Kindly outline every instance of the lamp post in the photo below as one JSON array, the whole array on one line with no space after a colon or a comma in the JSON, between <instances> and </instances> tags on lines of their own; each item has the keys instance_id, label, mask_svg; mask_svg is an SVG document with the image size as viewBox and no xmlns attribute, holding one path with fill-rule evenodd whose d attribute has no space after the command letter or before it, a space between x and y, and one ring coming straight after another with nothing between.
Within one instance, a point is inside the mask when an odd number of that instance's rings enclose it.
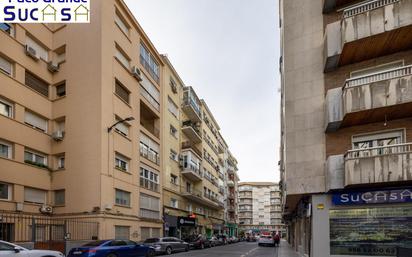
<instances>
[{"instance_id":1,"label":"lamp post","mask_svg":"<svg viewBox=\"0 0 412 257\"><path fill-rule=\"evenodd\" d=\"M110 133L113 128L117 125L121 123L123 123L127 121L132 121L136 118L132 117L129 117L118 121L112 125L113 126L108 127L108 133Z\"/></svg>"}]
</instances>

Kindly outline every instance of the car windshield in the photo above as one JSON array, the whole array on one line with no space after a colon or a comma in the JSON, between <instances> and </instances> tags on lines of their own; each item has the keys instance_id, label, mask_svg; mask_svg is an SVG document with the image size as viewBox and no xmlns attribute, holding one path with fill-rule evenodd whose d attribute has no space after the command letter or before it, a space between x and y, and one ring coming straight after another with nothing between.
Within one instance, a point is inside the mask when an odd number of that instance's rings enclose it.
<instances>
[{"instance_id":1,"label":"car windshield","mask_svg":"<svg viewBox=\"0 0 412 257\"><path fill-rule=\"evenodd\" d=\"M105 243L106 242L108 241L103 240L99 240L97 241L93 241L83 245L84 246L93 246L91 247L95 246L99 246Z\"/></svg>"},{"instance_id":2,"label":"car windshield","mask_svg":"<svg viewBox=\"0 0 412 257\"><path fill-rule=\"evenodd\" d=\"M159 238L150 238L148 239L147 239L143 242L146 243L155 243L160 241Z\"/></svg>"}]
</instances>

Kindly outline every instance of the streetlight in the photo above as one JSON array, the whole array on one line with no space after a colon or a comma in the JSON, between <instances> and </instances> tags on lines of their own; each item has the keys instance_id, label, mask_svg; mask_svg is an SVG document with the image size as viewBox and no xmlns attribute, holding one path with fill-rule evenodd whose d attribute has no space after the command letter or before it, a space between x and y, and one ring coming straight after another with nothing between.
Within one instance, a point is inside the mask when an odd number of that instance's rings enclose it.
<instances>
[{"instance_id":1,"label":"streetlight","mask_svg":"<svg viewBox=\"0 0 412 257\"><path fill-rule=\"evenodd\" d=\"M108 128L108 133L110 133L113 128L117 125L126 121L132 121L136 118L132 117L129 117L118 121Z\"/></svg>"}]
</instances>

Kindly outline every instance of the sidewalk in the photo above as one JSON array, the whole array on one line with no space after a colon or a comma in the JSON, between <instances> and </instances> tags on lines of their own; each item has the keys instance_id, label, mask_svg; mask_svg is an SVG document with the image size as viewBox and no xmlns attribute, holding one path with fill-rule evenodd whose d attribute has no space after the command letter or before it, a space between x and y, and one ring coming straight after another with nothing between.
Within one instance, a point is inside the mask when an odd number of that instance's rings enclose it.
<instances>
[{"instance_id":1,"label":"sidewalk","mask_svg":"<svg viewBox=\"0 0 412 257\"><path fill-rule=\"evenodd\" d=\"M300 257L300 255L293 250L287 242L288 241L282 240L281 239L281 244L279 248L278 249L276 257Z\"/></svg>"}]
</instances>

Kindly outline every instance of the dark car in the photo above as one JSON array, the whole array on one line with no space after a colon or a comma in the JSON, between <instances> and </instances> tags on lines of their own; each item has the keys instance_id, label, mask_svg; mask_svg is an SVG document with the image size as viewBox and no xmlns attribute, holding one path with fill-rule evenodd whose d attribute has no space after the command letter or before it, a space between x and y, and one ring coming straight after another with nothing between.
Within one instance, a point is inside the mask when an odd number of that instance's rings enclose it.
<instances>
[{"instance_id":1,"label":"dark car","mask_svg":"<svg viewBox=\"0 0 412 257\"><path fill-rule=\"evenodd\" d=\"M149 238L144 241L143 244L149 246L153 247L156 253L162 253L169 255L173 253L173 252L184 251L189 251L190 246L189 243L183 241L177 238L173 237L165 237L161 238Z\"/></svg>"},{"instance_id":2,"label":"dark car","mask_svg":"<svg viewBox=\"0 0 412 257\"><path fill-rule=\"evenodd\" d=\"M222 244L225 245L229 243L228 241L228 237L225 235L220 235L216 238L220 239L218 240L221 241Z\"/></svg>"},{"instance_id":3,"label":"dark car","mask_svg":"<svg viewBox=\"0 0 412 257\"><path fill-rule=\"evenodd\" d=\"M207 247L211 247L211 243L210 242L207 238L202 235L197 235L195 236L191 236L189 237L185 240L188 244L189 242L190 247L196 249L203 249Z\"/></svg>"},{"instance_id":4,"label":"dark car","mask_svg":"<svg viewBox=\"0 0 412 257\"><path fill-rule=\"evenodd\" d=\"M149 257L154 256L155 252L153 248L149 246L137 244L138 243L128 240L100 240L96 241L93 241L84 245L80 247L72 248L69 253L67 257L129 257Z\"/></svg>"}]
</instances>

